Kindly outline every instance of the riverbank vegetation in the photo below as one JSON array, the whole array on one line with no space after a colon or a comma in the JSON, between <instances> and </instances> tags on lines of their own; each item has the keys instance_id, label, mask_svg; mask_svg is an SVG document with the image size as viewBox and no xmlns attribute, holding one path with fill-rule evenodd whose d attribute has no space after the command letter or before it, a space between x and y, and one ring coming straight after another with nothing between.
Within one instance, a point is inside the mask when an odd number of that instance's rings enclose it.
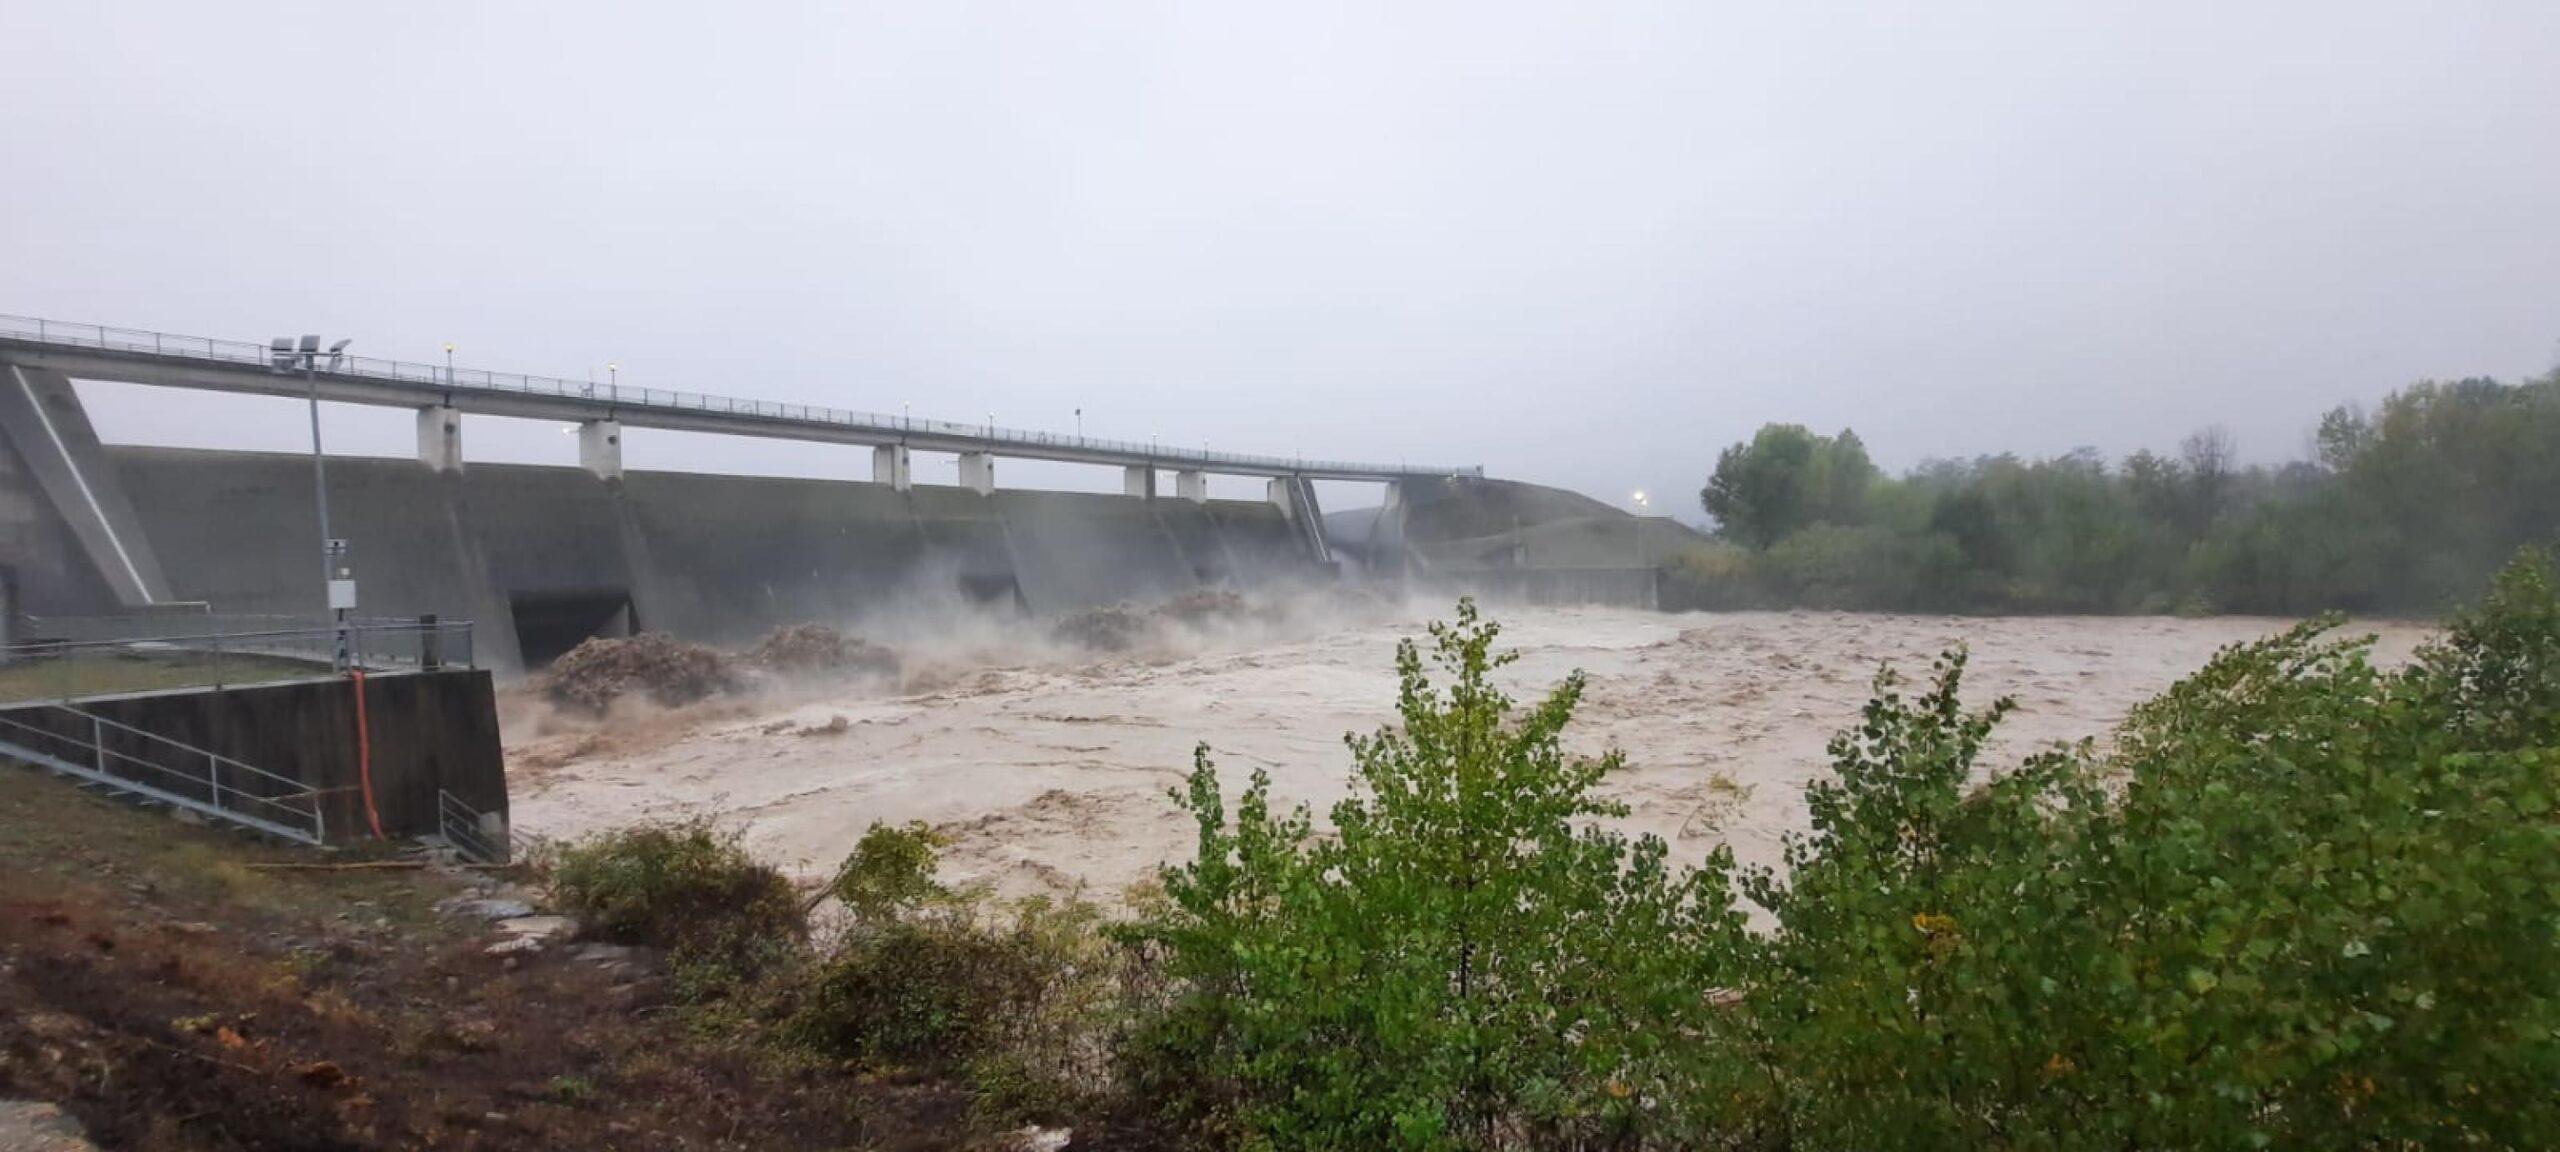
<instances>
[{"instance_id":1,"label":"riverbank vegetation","mask_svg":"<svg viewBox=\"0 0 2560 1152\"><path fill-rule=\"evenodd\" d=\"M1499 689L1499 630L1470 606L1399 651L1399 722L1349 742L1354 786L1326 821L1275 806L1259 773L1235 787L1204 749L1174 800L1197 826L1196 848L1115 923L1078 904L1005 905L938 879L929 829L874 827L807 917L771 929L783 959L687 986L704 1020L800 1059L870 1077L925 1071L970 1085L983 1122L1072 1124L1079 1145L1269 1149L1732 1148L1736 1149L2543 1148L2560 1136L2560 718L2560 598L2549 559L2529 552L2406 667L2377 668L2365 643L2318 620L2230 650L2131 715L2113 736L1988 764L1984 744L2010 705L1966 700L1961 648L1913 682L1887 671L1806 795L1811 820L1776 870L1741 867L1721 851L1699 868L1672 867L1662 841L1613 832L1606 783L1620 755L1581 759L1562 749L1583 684L1575 676L1523 706ZM633 871L761 892L723 867Z\"/></svg>"},{"instance_id":2,"label":"riverbank vegetation","mask_svg":"<svg viewBox=\"0 0 2560 1152\"><path fill-rule=\"evenodd\" d=\"M2484 379L2418 384L2391 394L2375 411L2338 407L2319 420L2308 459L2277 467L2241 466L2229 436L2211 429L2190 436L2173 455L2142 452L2113 463L2088 450L2040 460L2007 455L1927 463L1898 478L1881 473L1854 432L1823 437L1797 425L1770 425L1723 452L1700 500L1734 550L1680 557L1665 571L1665 604L1688 607L1790 606L1965 612L2162 612L2302 615L2328 611L2434 614L2474 592L2516 548L2560 539L2560 371L2515 385Z\"/></svg>"}]
</instances>

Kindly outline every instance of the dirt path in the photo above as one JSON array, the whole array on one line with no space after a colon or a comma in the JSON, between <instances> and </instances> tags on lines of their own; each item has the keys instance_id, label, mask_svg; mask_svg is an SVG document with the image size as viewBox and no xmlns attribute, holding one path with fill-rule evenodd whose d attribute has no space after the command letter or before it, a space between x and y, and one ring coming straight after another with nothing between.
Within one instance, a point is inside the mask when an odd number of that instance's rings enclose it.
<instances>
[{"instance_id":1,"label":"dirt path","mask_svg":"<svg viewBox=\"0 0 2560 1152\"><path fill-rule=\"evenodd\" d=\"M1142 659L1079 663L1046 653L1040 663L959 673L929 692L814 699L767 707L737 705L565 731L520 721L509 725L518 827L568 837L648 817L709 810L737 817L757 852L806 873L830 868L870 821L929 820L958 834L952 870L1015 894L1083 885L1106 899L1188 847L1188 829L1165 795L1188 768L1194 743L1210 743L1232 788L1256 767L1270 771L1279 797L1323 807L1342 794L1349 763L1341 735L1376 728L1393 710L1395 641L1420 632L1419 616ZM1797 613L1666 615L1604 609L1503 609L1506 643L1525 653L1508 678L1524 698L1581 667L1592 679L1573 737L1583 751L1624 748L1630 768L1611 785L1634 809L1629 826L1663 835L1689 861L1728 841L1745 861L1775 862L1783 832L1802 826L1801 786L1825 765L1825 741L1855 717L1880 660L1918 676L1944 647L1971 644L1971 698L2013 694L2020 706L1995 745L1995 764L2047 742L2103 734L2128 708L2207 660L2218 647L2264 635L2290 622L2247 618L1956 618ZM2401 659L2427 632L2417 625L2377 624L2384 659Z\"/></svg>"}]
</instances>

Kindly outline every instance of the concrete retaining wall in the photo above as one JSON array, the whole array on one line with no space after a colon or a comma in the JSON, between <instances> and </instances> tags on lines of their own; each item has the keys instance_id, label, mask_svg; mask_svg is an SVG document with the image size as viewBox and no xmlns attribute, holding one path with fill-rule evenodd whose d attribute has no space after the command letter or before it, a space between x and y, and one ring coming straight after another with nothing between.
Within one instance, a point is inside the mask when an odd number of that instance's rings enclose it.
<instances>
[{"instance_id":1,"label":"concrete retaining wall","mask_svg":"<svg viewBox=\"0 0 2560 1152\"><path fill-rule=\"evenodd\" d=\"M347 843L370 838L359 768L354 680L326 678L220 689L195 689L87 699L79 707L112 721L213 752L322 791L324 827L331 843ZM505 814L508 805L491 676L483 670L372 675L363 682L374 804L386 836L405 837L437 831L437 790L449 792L478 812ZM0 708L21 721L85 739L79 719L39 704ZM118 741L110 728L110 749L158 763L177 753L169 746L134 736ZM230 778L225 785L255 793L261 788ZM153 776L150 781L168 788L168 778ZM194 772L200 765L168 765Z\"/></svg>"}]
</instances>

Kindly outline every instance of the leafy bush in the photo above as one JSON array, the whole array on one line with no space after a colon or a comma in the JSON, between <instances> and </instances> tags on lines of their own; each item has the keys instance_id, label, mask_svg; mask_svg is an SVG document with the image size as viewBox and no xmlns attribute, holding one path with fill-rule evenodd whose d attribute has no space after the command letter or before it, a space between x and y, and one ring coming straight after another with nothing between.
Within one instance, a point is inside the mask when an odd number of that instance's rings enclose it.
<instances>
[{"instance_id":1,"label":"leafy bush","mask_svg":"<svg viewBox=\"0 0 2560 1152\"><path fill-rule=\"evenodd\" d=\"M590 934L616 942L665 948L681 990L699 998L723 994L793 955L807 940L807 925L800 902L786 876L748 855L735 834L706 818L694 817L616 830L561 848L550 878L556 896Z\"/></svg>"},{"instance_id":2,"label":"leafy bush","mask_svg":"<svg viewBox=\"0 0 2560 1152\"><path fill-rule=\"evenodd\" d=\"M1399 647L1401 726L1351 740L1357 794L1333 808L1334 838L1313 837L1307 812L1273 813L1265 775L1256 772L1230 819L1205 748L1180 799L1200 828L1196 860L1164 874L1164 908L1127 932L1162 982L1123 1055L1134 1089L1191 1125L1193 1138L1293 1147L1440 1148L1676 1142L1719 1130L1749 1076L1722 1056L1729 1015L1704 993L1735 976L1748 939L1723 882L1723 857L1706 871L1675 877L1658 838L1631 841L1592 822L1624 813L1593 790L1620 760L1567 757L1558 741L1583 688L1578 675L1524 712L1491 683L1498 629L1461 601L1456 624L1432 626L1436 685L1411 641Z\"/></svg>"},{"instance_id":3,"label":"leafy bush","mask_svg":"<svg viewBox=\"0 0 2560 1152\"><path fill-rule=\"evenodd\" d=\"M1488 683L1494 629L1463 604L1457 625L1433 628L1440 687L1411 643L1400 649L1402 727L1353 741L1357 787L1320 838L1307 811L1275 812L1258 773L1230 812L1204 750L1181 800L1200 827L1195 860L1164 875L1164 905L1122 934L1137 949L1136 1020L1120 1053L1127 1086L1203 1144L1274 1148L1731 1147L1809 1149L2546 1148L2560 1140L2560 728L2560 602L2548 560L2527 555L2405 670L2376 669L2366 639L2334 639L2321 621L2231 649L2130 716L2111 744L2055 747L1995 774L1981 754L2009 705L1963 706L1964 652L1949 652L1915 696L1886 671L1858 724L1832 741L1833 774L1807 788L1810 830L1788 841L1784 870L1666 869L1658 841L1628 842L1592 825L1620 811L1591 793L1617 760L1577 761L1558 751L1580 678L1522 713ZM1745 929L1736 891L1771 914L1765 932Z\"/></svg>"},{"instance_id":4,"label":"leafy bush","mask_svg":"<svg viewBox=\"0 0 2560 1152\"><path fill-rule=\"evenodd\" d=\"M938 880L935 853L944 841L926 825L873 825L827 888L851 913L851 922L818 962L781 1032L791 1045L864 1069L920 1068L962 1076L981 1092L983 1106L1009 1116L1054 1114L1105 1084L1102 1054L1114 981L1109 948L1089 903L1035 900L998 908L977 891L952 889Z\"/></svg>"},{"instance_id":5,"label":"leafy bush","mask_svg":"<svg viewBox=\"0 0 2560 1152\"><path fill-rule=\"evenodd\" d=\"M1976 787L1978 751L2004 705L1969 714L1960 707L1961 653L1942 664L1927 693L1906 703L1885 679L1861 726L1833 742L1837 777L1809 790L1813 830L1788 848L1789 878L1757 872L1746 886L1779 920L1752 1003L1775 1072L1789 1144L1814 1148L2549 1147L2560 1131L2560 909L2560 829L2551 812L2560 755L2549 747L2560 615L2540 564L2514 567L2489 602L2407 672L2378 672L2363 640L2329 640L2317 623L2232 649L2128 718L2112 753L2062 749Z\"/></svg>"}]
</instances>

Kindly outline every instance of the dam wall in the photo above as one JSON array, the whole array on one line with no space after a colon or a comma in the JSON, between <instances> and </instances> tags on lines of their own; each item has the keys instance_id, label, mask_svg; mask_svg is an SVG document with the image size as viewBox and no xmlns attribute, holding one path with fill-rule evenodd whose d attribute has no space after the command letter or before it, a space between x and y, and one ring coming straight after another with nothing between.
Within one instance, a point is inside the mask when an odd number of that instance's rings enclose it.
<instances>
[{"instance_id":1,"label":"dam wall","mask_svg":"<svg viewBox=\"0 0 2560 1152\"><path fill-rule=\"evenodd\" d=\"M578 468L474 463L458 472L437 472L411 459L331 458L327 470L332 534L348 541L365 617L429 614L476 621L481 659L503 670L541 663L588 635L648 629L716 645L743 643L780 624L847 621L915 596L951 596L1046 614L1173 594L1210 584L1302 580L1328 574L1307 555L1281 509L1263 501L1194 501L1097 494L918 486L902 492L882 483L634 471L608 480ZM105 452L177 599L206 602L215 613L312 616L321 612L321 559L308 456L117 446ZM32 615L67 611L45 595L21 604Z\"/></svg>"}]
</instances>

